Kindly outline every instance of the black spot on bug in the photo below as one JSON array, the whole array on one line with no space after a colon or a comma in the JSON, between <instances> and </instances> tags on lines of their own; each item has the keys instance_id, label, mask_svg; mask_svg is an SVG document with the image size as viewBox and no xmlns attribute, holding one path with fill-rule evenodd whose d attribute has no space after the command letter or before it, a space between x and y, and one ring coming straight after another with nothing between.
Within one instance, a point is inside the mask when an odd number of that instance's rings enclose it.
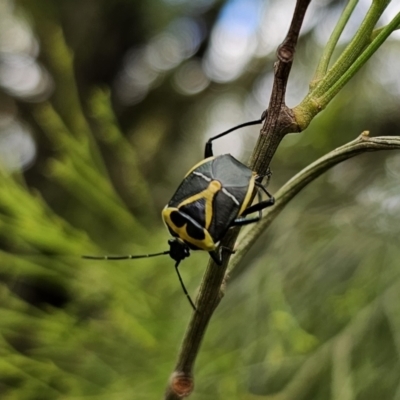
<instances>
[{"instance_id":1,"label":"black spot on bug","mask_svg":"<svg viewBox=\"0 0 400 400\"><path fill-rule=\"evenodd\" d=\"M181 207L180 210L184 213L188 215L197 222L204 227L205 227L205 199L203 198L191 203Z\"/></svg>"},{"instance_id":2,"label":"black spot on bug","mask_svg":"<svg viewBox=\"0 0 400 400\"><path fill-rule=\"evenodd\" d=\"M205 238L205 234L203 229L194 225L189 223L187 226L186 230L189 236L194 239L199 240L204 240Z\"/></svg>"},{"instance_id":3,"label":"black spot on bug","mask_svg":"<svg viewBox=\"0 0 400 400\"><path fill-rule=\"evenodd\" d=\"M187 221L178 211L174 211L170 213L170 218L174 225L179 228L184 226L187 222Z\"/></svg>"}]
</instances>

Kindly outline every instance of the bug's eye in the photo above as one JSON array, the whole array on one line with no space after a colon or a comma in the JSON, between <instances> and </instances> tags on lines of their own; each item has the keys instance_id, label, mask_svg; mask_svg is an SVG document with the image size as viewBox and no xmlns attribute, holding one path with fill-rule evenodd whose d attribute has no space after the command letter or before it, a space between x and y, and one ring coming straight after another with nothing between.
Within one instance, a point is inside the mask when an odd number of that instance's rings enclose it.
<instances>
[{"instance_id":1,"label":"bug's eye","mask_svg":"<svg viewBox=\"0 0 400 400\"><path fill-rule=\"evenodd\" d=\"M205 239L205 235L203 229L194 225L190 223L188 223L186 229L187 232L190 237L197 240L203 240Z\"/></svg>"},{"instance_id":2,"label":"bug's eye","mask_svg":"<svg viewBox=\"0 0 400 400\"><path fill-rule=\"evenodd\" d=\"M178 211L174 211L170 214L170 218L174 225L179 228L184 226L184 225L187 221Z\"/></svg>"}]
</instances>

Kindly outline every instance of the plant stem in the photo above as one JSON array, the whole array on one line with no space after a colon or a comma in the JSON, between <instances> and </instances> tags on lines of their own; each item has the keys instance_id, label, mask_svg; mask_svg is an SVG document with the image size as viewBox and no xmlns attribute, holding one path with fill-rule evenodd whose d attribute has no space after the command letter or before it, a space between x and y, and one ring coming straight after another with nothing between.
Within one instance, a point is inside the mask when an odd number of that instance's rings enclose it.
<instances>
[{"instance_id":1,"label":"plant stem","mask_svg":"<svg viewBox=\"0 0 400 400\"><path fill-rule=\"evenodd\" d=\"M247 232L245 237L240 242L235 253L232 257L229 271L232 271L241 261L260 236L269 226L292 199L296 195L305 187L328 170L340 163L353 157L366 152L371 152L383 150L400 150L400 136L369 137L367 132L363 132L358 138L330 152L305 168L288 181L275 195L275 205L265 210L262 220L256 224Z\"/></svg>"},{"instance_id":2,"label":"plant stem","mask_svg":"<svg viewBox=\"0 0 400 400\"><path fill-rule=\"evenodd\" d=\"M345 8L342 13L333 31L325 47L319 63L313 78L310 84L310 87L312 90L325 75L329 65L333 52L342 33L359 0L350 0Z\"/></svg>"},{"instance_id":3,"label":"plant stem","mask_svg":"<svg viewBox=\"0 0 400 400\"><path fill-rule=\"evenodd\" d=\"M370 37L377 22L380 17L391 0L380 0L378 1L373 1L360 27L353 38L335 63L330 69L322 81L310 92L308 96L317 98L324 94L331 86L335 82L343 75L358 57L365 47L368 42Z\"/></svg>"},{"instance_id":4,"label":"plant stem","mask_svg":"<svg viewBox=\"0 0 400 400\"><path fill-rule=\"evenodd\" d=\"M306 11L311 0L297 0L296 6L288 33L278 49L278 60L275 65L275 78L266 120L262 129L259 140L254 151L250 167L262 175L266 174L271 159L284 135L297 129L294 120L284 102L287 83L300 30ZM201 343L210 320L223 295L224 287L224 278L230 256L229 252L223 252L223 264L219 266L210 261L205 272L196 302L197 310L193 313L182 344L174 371L171 375L165 396L166 400L177 400L190 395L194 387L193 368ZM240 229L236 228L229 230L221 242L220 248L233 248Z\"/></svg>"},{"instance_id":5,"label":"plant stem","mask_svg":"<svg viewBox=\"0 0 400 400\"><path fill-rule=\"evenodd\" d=\"M400 20L400 13L398 13L389 24L380 30L378 35L370 43L369 41L372 36L372 31L368 33L364 30L367 35L368 40L365 42L362 53L353 60L353 55L348 54L353 63L349 64L346 60L342 60L345 53L349 53L351 47L354 40L350 43L343 54L335 64L322 79L315 89L310 92L300 104L293 109L294 116L301 130L305 129L316 115L329 104L329 103L343 87L369 59L384 42L393 31L399 28ZM374 16L377 17L377 13L384 10L375 10ZM342 68L346 65L346 69ZM371 10L375 2L370 9Z\"/></svg>"},{"instance_id":6,"label":"plant stem","mask_svg":"<svg viewBox=\"0 0 400 400\"><path fill-rule=\"evenodd\" d=\"M400 22L400 13L398 13L392 21L383 29L380 32L351 66L329 89L325 94L318 99L318 103L324 108L336 95L344 86L356 73L368 60L378 49L386 40L391 33L396 30Z\"/></svg>"}]
</instances>

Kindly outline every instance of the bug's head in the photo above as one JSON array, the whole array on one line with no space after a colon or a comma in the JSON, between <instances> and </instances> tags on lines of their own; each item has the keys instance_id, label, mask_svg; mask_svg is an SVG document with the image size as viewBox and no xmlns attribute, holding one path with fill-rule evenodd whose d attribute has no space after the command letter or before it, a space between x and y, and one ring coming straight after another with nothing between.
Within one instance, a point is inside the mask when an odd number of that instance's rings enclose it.
<instances>
[{"instance_id":1,"label":"bug's head","mask_svg":"<svg viewBox=\"0 0 400 400\"><path fill-rule=\"evenodd\" d=\"M188 246L184 242L177 238L173 239L168 240L168 245L169 243L170 249L169 254L172 259L178 262L179 262L186 258L190 256L190 251Z\"/></svg>"}]
</instances>

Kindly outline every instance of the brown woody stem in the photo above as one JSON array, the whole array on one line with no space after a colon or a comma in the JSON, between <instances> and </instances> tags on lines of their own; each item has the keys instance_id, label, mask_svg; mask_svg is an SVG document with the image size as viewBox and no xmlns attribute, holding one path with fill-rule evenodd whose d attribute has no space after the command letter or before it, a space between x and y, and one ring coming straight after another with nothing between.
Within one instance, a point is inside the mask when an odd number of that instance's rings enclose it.
<instances>
[{"instance_id":1,"label":"brown woody stem","mask_svg":"<svg viewBox=\"0 0 400 400\"><path fill-rule=\"evenodd\" d=\"M290 71L301 26L308 6L311 0L297 0L296 6L290 27L285 39L279 47L277 52L278 60L275 65L275 77L267 116L249 166L260 175L266 175L272 157L284 135L290 132L298 132L298 127L292 114L285 104L285 98L286 86ZM175 369L171 376L165 396L166 400L176 400L190 395L194 388L193 367L204 335L210 320L223 295L225 274L229 261L230 256L229 252L223 253L223 265L219 266L210 261L204 275L196 302L197 311L193 313L182 344ZM227 234L221 242L222 247L233 248L240 229L230 229Z\"/></svg>"}]
</instances>

